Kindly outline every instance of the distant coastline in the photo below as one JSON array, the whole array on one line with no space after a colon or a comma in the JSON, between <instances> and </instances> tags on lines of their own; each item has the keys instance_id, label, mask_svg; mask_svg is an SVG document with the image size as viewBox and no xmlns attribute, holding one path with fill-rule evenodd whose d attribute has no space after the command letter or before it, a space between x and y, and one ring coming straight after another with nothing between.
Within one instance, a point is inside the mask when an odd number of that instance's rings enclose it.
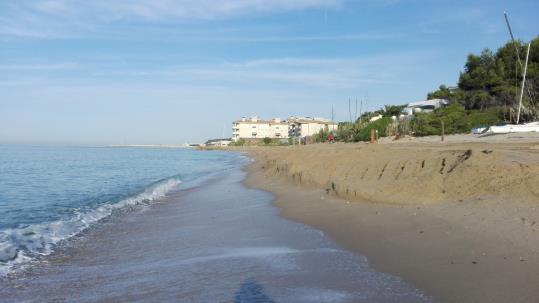
<instances>
[{"instance_id":1,"label":"distant coastline","mask_svg":"<svg viewBox=\"0 0 539 303\"><path fill-rule=\"evenodd\" d=\"M108 145L102 147L115 148L194 148L198 146L198 144L116 144L112 145Z\"/></svg>"}]
</instances>

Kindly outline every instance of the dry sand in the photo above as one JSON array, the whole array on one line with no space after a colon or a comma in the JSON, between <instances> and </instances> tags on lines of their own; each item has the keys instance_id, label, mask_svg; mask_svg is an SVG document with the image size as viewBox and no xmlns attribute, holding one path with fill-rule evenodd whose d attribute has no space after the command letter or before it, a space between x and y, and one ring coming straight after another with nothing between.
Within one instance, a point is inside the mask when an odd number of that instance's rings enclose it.
<instances>
[{"instance_id":1,"label":"dry sand","mask_svg":"<svg viewBox=\"0 0 539 303\"><path fill-rule=\"evenodd\" d=\"M438 137L394 141L386 140L377 145L363 144L323 144L297 147L269 148L252 148L251 153L257 160L250 168L250 174L246 183L250 186L266 189L276 195L276 204L283 209L282 216L320 228L346 248L367 256L372 265L377 269L400 276L442 302L539 302L539 136L531 134L477 138L473 136L448 136L443 144Z\"/></svg>"}]
</instances>

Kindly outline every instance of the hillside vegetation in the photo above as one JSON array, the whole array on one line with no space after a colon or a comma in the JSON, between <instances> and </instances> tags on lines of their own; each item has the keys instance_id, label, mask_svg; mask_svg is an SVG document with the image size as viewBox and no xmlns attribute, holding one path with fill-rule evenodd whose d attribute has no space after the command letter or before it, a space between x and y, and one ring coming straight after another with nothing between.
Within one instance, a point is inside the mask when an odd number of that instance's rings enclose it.
<instances>
[{"instance_id":1,"label":"hillside vegetation","mask_svg":"<svg viewBox=\"0 0 539 303\"><path fill-rule=\"evenodd\" d=\"M437 98L447 98L464 106L466 110L485 110L498 107L502 109L503 118L507 121L514 121L514 116L518 103L522 79L523 68L527 47L524 43L518 41L514 44L508 43L494 52L488 49L483 50L480 55L472 54L468 55L464 68L459 77L458 89L452 91L443 85L436 91L428 94L428 99ZM532 39L523 102L521 118L525 121L536 120L539 114L537 106L539 102L539 37ZM517 48L522 65L518 62L516 50Z\"/></svg>"},{"instance_id":2,"label":"hillside vegetation","mask_svg":"<svg viewBox=\"0 0 539 303\"><path fill-rule=\"evenodd\" d=\"M441 85L438 90L427 94L427 99L448 99L453 103L449 106L427 113L418 113L411 119L394 121L391 117L399 115L405 105L388 105L377 111L365 113L353 123L347 122L340 123L336 136L337 140L346 142L355 141L365 141L370 139L370 133L372 129L378 130L379 137L399 134L404 135L408 134L417 136L438 135L442 132L442 121L447 134L470 132L472 128L503 123L515 123L522 80L522 76L527 48L527 44L518 41L514 44L509 42L495 52L489 49L485 49L479 54L469 54L463 69L459 76L458 87L450 88L445 85ZM537 121L539 113L539 36L531 41L531 45L520 122ZM316 137L316 141L324 141L328 133L322 131ZM369 118L382 114L382 118L373 122L369 122ZM517 50L522 62L517 61Z\"/></svg>"}]
</instances>

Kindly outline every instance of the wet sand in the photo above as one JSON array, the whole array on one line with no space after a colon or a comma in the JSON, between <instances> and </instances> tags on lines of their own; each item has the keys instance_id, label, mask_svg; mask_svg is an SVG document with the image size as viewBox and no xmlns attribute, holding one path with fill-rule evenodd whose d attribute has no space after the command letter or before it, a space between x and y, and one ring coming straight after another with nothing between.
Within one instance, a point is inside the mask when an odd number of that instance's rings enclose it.
<instances>
[{"instance_id":1,"label":"wet sand","mask_svg":"<svg viewBox=\"0 0 539 303\"><path fill-rule=\"evenodd\" d=\"M247 188L241 183L246 174L239 166L194 189L174 192L158 203L114 217L72 241L54 254L24 272L0 281L0 302L257 302L430 302L428 298L400 278L373 270L363 256L341 249L323 233L308 226L280 218L278 209L272 206L273 196L266 192Z\"/></svg>"},{"instance_id":2,"label":"wet sand","mask_svg":"<svg viewBox=\"0 0 539 303\"><path fill-rule=\"evenodd\" d=\"M376 269L399 276L442 302L539 302L539 204L537 175L530 172L537 170L539 163L538 142L535 138L508 144L507 141L464 143L454 138L444 144L425 139L420 142L392 142L371 148L364 144L344 144L283 148L252 149L251 153L258 161L251 166L247 184L252 187L265 189L276 195L276 205L282 208L283 217L308 224L327 233L341 245L366 257ZM473 151L471 159L452 171L456 175L447 177L447 170L439 171L443 157L449 166L452 154L458 156L469 149ZM459 193L448 194L425 188L422 196L419 189L435 184L447 189L467 181L481 187L477 192L463 190ZM408 163L404 173L423 156L432 167L421 172L415 167L396 178L401 166L383 161L389 159L396 163ZM385 173L380 178L380 170L366 176L363 183L360 176L366 169L362 166L379 167ZM495 191L488 193L490 188L501 184L509 185L510 191L501 194ZM351 190L357 190L357 195L346 194L346 186ZM338 180L335 191L328 180ZM373 201L364 198L370 195L380 198ZM408 188L415 181L418 188ZM489 175L497 180L488 182ZM371 153L372 158L360 158ZM474 183L473 176L482 182ZM391 188L385 195L382 189Z\"/></svg>"}]
</instances>

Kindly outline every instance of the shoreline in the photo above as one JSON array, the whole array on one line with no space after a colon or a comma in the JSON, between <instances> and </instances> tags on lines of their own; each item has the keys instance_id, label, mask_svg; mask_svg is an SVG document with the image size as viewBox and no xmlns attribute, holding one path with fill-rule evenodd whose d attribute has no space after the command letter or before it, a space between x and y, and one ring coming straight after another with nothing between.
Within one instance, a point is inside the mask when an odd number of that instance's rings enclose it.
<instances>
[{"instance_id":1,"label":"shoreline","mask_svg":"<svg viewBox=\"0 0 539 303\"><path fill-rule=\"evenodd\" d=\"M425 199L417 201L399 201L392 192L388 200L369 200L361 196L352 197L332 191L329 186L314 182L317 178L297 180L298 173L305 175L308 164L302 166L297 161L304 161L320 168L311 173L321 180L325 180L325 174L339 175L350 162L346 162L336 169L326 162L311 163L314 156L324 153L335 155L343 145L295 147L294 152L301 150L300 159L292 158L292 148L251 149L250 154L256 161L247 168L248 176L244 183L250 187L263 189L275 194L274 204L281 209L281 216L309 225L321 230L345 248L365 256L375 269L398 276L441 302L536 302L539 298L539 223L539 204L534 191L524 192L517 198L508 200L506 195L495 193L488 194L488 185L477 193L460 196L427 195ZM498 160L508 157L531 170L536 169L538 156L533 142L524 144L458 143L445 144L417 143L378 144L375 148L376 155L399 151L398 160L406 161L408 156L423 156L427 153L445 153L470 149L474 151L472 160L457 169L458 177L466 181L467 176L480 165L495 167L491 174L495 175L500 168L488 160L476 159L488 155L476 151L491 150ZM515 183L522 179L517 178L506 181L515 186L517 192L524 187ZM287 165L288 170L277 174L274 167ZM366 147L350 144L345 152ZM445 197L433 202L427 202L433 197ZM530 147L530 153L522 152L525 146ZM407 198L418 193L412 191ZM445 180L438 180L443 187ZM388 182L399 189L395 182ZM410 153L401 153L408 148Z\"/></svg>"},{"instance_id":2,"label":"shoreline","mask_svg":"<svg viewBox=\"0 0 539 303\"><path fill-rule=\"evenodd\" d=\"M365 258L340 247L322 233L305 225L281 218L270 193L245 187L245 161L239 159L237 164L199 186L174 190L148 207L118 216L97 226L30 269L0 282L0 297L13 302L61 301L102 302L212 302L216 300L226 302L356 302L404 303L431 302L430 298L401 279L375 270L367 266Z\"/></svg>"}]
</instances>

